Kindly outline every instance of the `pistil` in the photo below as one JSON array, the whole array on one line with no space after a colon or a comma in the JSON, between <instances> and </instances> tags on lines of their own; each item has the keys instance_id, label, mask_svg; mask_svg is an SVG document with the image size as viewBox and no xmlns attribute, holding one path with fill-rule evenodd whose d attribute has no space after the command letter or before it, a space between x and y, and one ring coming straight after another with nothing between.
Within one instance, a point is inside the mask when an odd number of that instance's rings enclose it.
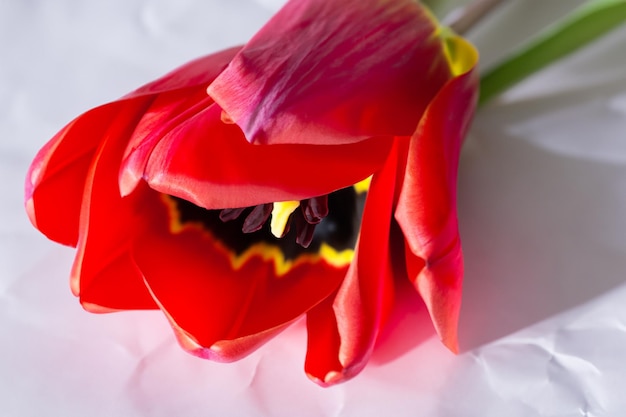
<instances>
[{"instance_id":1,"label":"pistil","mask_svg":"<svg viewBox=\"0 0 626 417\"><path fill-rule=\"evenodd\" d=\"M274 203L271 216L270 229L272 234L277 238L282 238L290 231L290 219L292 214L300 205L300 201L286 201L284 202L278 202Z\"/></svg>"}]
</instances>

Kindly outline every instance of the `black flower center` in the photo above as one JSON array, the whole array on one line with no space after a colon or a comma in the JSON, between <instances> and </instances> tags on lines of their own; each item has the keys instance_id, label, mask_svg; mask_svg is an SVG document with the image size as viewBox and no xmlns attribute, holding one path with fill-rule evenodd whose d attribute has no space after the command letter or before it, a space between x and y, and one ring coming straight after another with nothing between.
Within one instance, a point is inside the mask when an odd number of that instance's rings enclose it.
<instances>
[{"instance_id":1,"label":"black flower center","mask_svg":"<svg viewBox=\"0 0 626 417\"><path fill-rule=\"evenodd\" d=\"M252 233L261 230L271 216L275 217L270 224L270 230L275 237L282 238L286 236L291 229L291 223L295 223L296 234L295 239L296 243L307 249L313 239L316 226L329 214L329 195L323 195L298 202L270 203L254 206L246 216L242 226L242 233ZM245 208L223 209L219 216L222 221L232 221L236 219L244 212Z\"/></svg>"},{"instance_id":2,"label":"black flower center","mask_svg":"<svg viewBox=\"0 0 626 417\"><path fill-rule=\"evenodd\" d=\"M214 237L238 255L243 253L252 246L261 243L272 245L278 247L286 259L295 259L302 254L311 253L318 253L323 245L327 245L337 252L354 249L360 226L360 221L365 199L365 192L359 191L354 187L348 187L323 196L310 198L299 202L271 203L242 208L231 208L219 210L207 210L182 199L169 196L175 204L177 221L181 224L191 223L200 225ZM285 210L284 205L294 204Z\"/></svg>"}]
</instances>

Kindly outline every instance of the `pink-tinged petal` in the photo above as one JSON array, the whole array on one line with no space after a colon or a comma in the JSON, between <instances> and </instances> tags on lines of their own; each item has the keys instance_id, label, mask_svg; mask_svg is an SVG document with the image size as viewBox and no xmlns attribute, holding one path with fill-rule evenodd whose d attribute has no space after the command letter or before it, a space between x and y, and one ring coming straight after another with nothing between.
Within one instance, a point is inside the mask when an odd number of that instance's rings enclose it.
<instances>
[{"instance_id":1,"label":"pink-tinged petal","mask_svg":"<svg viewBox=\"0 0 626 417\"><path fill-rule=\"evenodd\" d=\"M403 183L395 216L404 234L407 244L407 267L412 281L424 300L432 318L435 328L444 343L453 351L457 350L457 325L461 299L463 265L456 209L456 190L459 155L462 142L473 116L477 94L477 76L474 70L475 58L467 62L468 71L452 80L443 88L430 105L411 140Z\"/></svg>"},{"instance_id":2,"label":"pink-tinged petal","mask_svg":"<svg viewBox=\"0 0 626 417\"><path fill-rule=\"evenodd\" d=\"M367 177L382 165L390 149L391 141L386 138L375 138L357 143L341 145L283 145L261 146L248 143L237 125L224 123L221 118L221 110L216 104L183 122L166 135L153 150L144 177L151 187L164 193L177 196L209 209L243 207L276 201L299 200L313 196L327 194L355 183Z\"/></svg>"},{"instance_id":3,"label":"pink-tinged petal","mask_svg":"<svg viewBox=\"0 0 626 417\"><path fill-rule=\"evenodd\" d=\"M333 267L319 259L298 258L286 271L279 272L281 268L276 250L263 246L240 255L235 255L208 232L196 227L188 226L177 232L154 224L150 229L138 236L134 248L134 256L145 278L146 283L155 299L172 323L182 345L192 353L215 360L224 361L236 360L261 344L278 331L313 307L335 290L345 274L346 267Z\"/></svg>"},{"instance_id":4,"label":"pink-tinged petal","mask_svg":"<svg viewBox=\"0 0 626 417\"><path fill-rule=\"evenodd\" d=\"M463 260L460 240L457 240L453 247L447 249L445 254L440 258L428 263L421 258L414 256L407 245L406 251L407 255L407 268L413 284L424 301L432 320L435 330L446 347L456 354L459 350L457 330L462 294Z\"/></svg>"},{"instance_id":5,"label":"pink-tinged petal","mask_svg":"<svg viewBox=\"0 0 626 417\"><path fill-rule=\"evenodd\" d=\"M26 176L25 195L25 203L28 215L33 225L49 238L60 243L73 246L77 244L79 229L79 216L86 176L95 154L102 141L105 127L111 124L119 113L121 104L115 103L95 108L76 118L52 138L38 153L32 163Z\"/></svg>"},{"instance_id":6,"label":"pink-tinged petal","mask_svg":"<svg viewBox=\"0 0 626 417\"><path fill-rule=\"evenodd\" d=\"M257 33L209 87L209 94L243 130L248 141L263 144L293 143L308 144L337 144L353 142L380 135L411 135L422 113L434 95L450 77L450 69L444 53L437 23L420 3L414 0L343 0L340 7L336 2L321 0L291 0Z\"/></svg>"},{"instance_id":7,"label":"pink-tinged petal","mask_svg":"<svg viewBox=\"0 0 626 417\"><path fill-rule=\"evenodd\" d=\"M143 87L126 97L135 97L145 94L157 94L156 99L138 124L126 148L120 173L120 185L123 195L129 195L143 177L149 158L156 144L170 131L179 125L185 123L196 114L213 104L213 100L206 94L206 88L227 65L240 48L233 48L195 60L177 69L165 76Z\"/></svg>"},{"instance_id":8,"label":"pink-tinged petal","mask_svg":"<svg viewBox=\"0 0 626 417\"><path fill-rule=\"evenodd\" d=\"M133 260L130 253L132 239L137 230L154 221L148 209L158 201L158 195L145 185L127 198L122 199L117 182L117 177L121 156L135 125L151 101L151 97L119 103L117 115L112 119L107 129L101 131L102 142L95 154L86 177L80 216L79 235L77 253L72 272L71 285L73 292L80 297L81 302L86 309L97 312L117 310L158 308L144 285L142 275ZM167 222L167 217L161 220Z\"/></svg>"},{"instance_id":9,"label":"pink-tinged petal","mask_svg":"<svg viewBox=\"0 0 626 417\"><path fill-rule=\"evenodd\" d=\"M393 276L391 262L389 255L391 219L392 219L396 180L400 152L398 148L407 145L398 138L384 167L374 175L368 193L363 214L359 240L356 248L355 257L332 303L323 303L308 315L307 321L309 340L305 369L310 378L319 384L325 386L347 380L360 372L367 362L373 349L380 329L391 309L393 301Z\"/></svg>"}]
</instances>

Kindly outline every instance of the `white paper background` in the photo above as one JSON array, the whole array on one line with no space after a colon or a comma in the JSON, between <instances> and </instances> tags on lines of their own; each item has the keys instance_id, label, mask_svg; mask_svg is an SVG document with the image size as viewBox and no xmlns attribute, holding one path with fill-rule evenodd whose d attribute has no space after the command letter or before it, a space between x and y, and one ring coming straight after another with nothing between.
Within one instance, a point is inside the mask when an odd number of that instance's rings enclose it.
<instances>
[{"instance_id":1,"label":"white paper background","mask_svg":"<svg viewBox=\"0 0 626 417\"><path fill-rule=\"evenodd\" d=\"M86 2L79 0L0 0L0 293L0 415L11 417L42 416L381 416L623 416L626 412L626 284L626 29L622 29L528 80L503 98L480 110L465 148L460 171L460 218L467 268L460 334L462 353L453 357L438 342L419 302L408 317L397 320L395 331L385 336L366 370L351 382L325 390L308 381L302 371L306 333L299 323L246 359L226 366L191 357L177 346L163 317L157 312L136 312L107 315L86 314L70 294L67 277L74 251L49 242L29 225L22 207L23 176L36 150L70 119L89 108L115 98L194 57L246 40L283 1L277 0L115 0ZM510 48L581 1L567 0L513 0L471 36L481 50L484 65L490 65Z\"/></svg>"}]
</instances>

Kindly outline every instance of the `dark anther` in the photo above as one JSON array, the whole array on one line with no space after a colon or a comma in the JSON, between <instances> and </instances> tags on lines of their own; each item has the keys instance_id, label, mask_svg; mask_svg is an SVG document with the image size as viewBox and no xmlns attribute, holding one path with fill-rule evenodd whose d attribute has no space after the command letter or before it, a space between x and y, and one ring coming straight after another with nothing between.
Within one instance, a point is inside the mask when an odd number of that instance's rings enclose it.
<instances>
[{"instance_id":1,"label":"dark anther","mask_svg":"<svg viewBox=\"0 0 626 417\"><path fill-rule=\"evenodd\" d=\"M316 224L320 223L322 219L326 217L329 213L328 202L328 195L323 195L321 196L315 197L301 201L301 207L303 212L304 218L308 223L312 224Z\"/></svg>"},{"instance_id":2,"label":"dark anther","mask_svg":"<svg viewBox=\"0 0 626 417\"><path fill-rule=\"evenodd\" d=\"M303 248L307 248L311 243L313 239L316 224L312 224L307 221L306 220L303 213L304 211L303 209L302 211L294 213L296 230L296 243L303 247Z\"/></svg>"},{"instance_id":3,"label":"dark anther","mask_svg":"<svg viewBox=\"0 0 626 417\"><path fill-rule=\"evenodd\" d=\"M219 215L220 220L224 222L231 221L237 219L243 212L246 208L245 207L243 208L229 208L221 210L220 214Z\"/></svg>"},{"instance_id":4,"label":"dark anther","mask_svg":"<svg viewBox=\"0 0 626 417\"><path fill-rule=\"evenodd\" d=\"M268 203L255 206L246 218L243 224L242 229L243 233L250 233L255 232L261 229L270 216L273 208L273 203Z\"/></svg>"}]
</instances>

